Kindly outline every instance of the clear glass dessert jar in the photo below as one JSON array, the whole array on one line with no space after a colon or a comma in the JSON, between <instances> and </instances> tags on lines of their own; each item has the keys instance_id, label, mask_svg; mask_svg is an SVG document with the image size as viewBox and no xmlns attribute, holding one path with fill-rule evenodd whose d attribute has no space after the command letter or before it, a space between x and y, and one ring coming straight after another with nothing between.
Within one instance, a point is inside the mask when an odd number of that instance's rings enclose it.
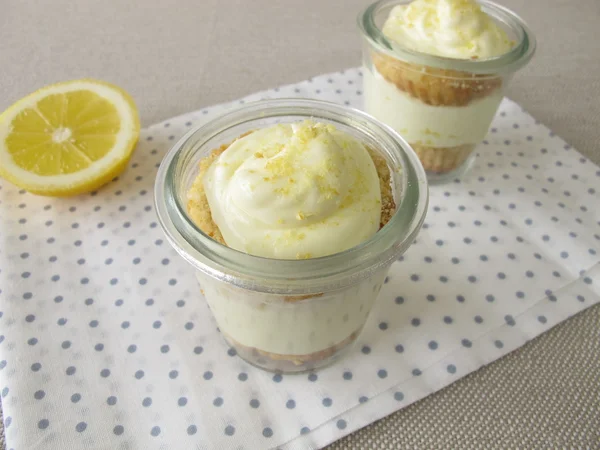
<instances>
[{"instance_id":1,"label":"clear glass dessert jar","mask_svg":"<svg viewBox=\"0 0 600 450\"><path fill-rule=\"evenodd\" d=\"M194 267L200 286L198 293L203 292L224 338L249 363L271 371L294 372L310 370L330 363L355 341L363 326L390 266L411 244L420 229L427 210L428 194L426 175L415 153L396 132L360 111L326 102L299 99L264 100L245 105L189 132L166 155L158 171L155 187L155 202L159 220L170 243L183 258ZM240 252L219 243L202 232L189 217L186 207L187 194L198 173L199 161L221 146L250 131L274 124L301 121L309 118L321 122L330 123L360 140L384 158L390 171L396 211L387 224L368 240L346 251L328 256L301 260L287 260L263 258Z\"/></svg>"},{"instance_id":2,"label":"clear glass dessert jar","mask_svg":"<svg viewBox=\"0 0 600 450\"><path fill-rule=\"evenodd\" d=\"M483 140L504 95L504 89L512 75L532 59L535 49L535 39L524 21L506 8L489 1L480 2L483 11L505 30L509 38L514 44L510 51L500 56L484 59L457 59L431 55L411 50L388 38L382 32L383 25L394 7L411 3L406 0L381 0L369 6L359 15L358 24L364 42L363 51L365 110L400 133L415 150L425 169L430 183L443 182L462 176L473 163L475 147Z\"/></svg>"}]
</instances>

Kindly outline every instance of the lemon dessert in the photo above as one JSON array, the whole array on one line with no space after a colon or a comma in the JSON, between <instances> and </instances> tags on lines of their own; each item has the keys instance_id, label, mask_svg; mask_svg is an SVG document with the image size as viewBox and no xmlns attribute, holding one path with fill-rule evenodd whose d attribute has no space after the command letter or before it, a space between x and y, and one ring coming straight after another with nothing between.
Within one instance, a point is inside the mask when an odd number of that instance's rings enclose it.
<instances>
[{"instance_id":1,"label":"lemon dessert","mask_svg":"<svg viewBox=\"0 0 600 450\"><path fill-rule=\"evenodd\" d=\"M17 102L0 115L0 175L20 187L34 194L58 196L76 195L96 189L118 175L125 167L139 137L140 124L136 108L131 98L123 90L104 82L92 80L77 80L52 85L39 90Z\"/></svg>"},{"instance_id":2,"label":"lemon dessert","mask_svg":"<svg viewBox=\"0 0 600 450\"><path fill-rule=\"evenodd\" d=\"M396 59L386 54L374 52L372 58L374 69L365 73L366 110L395 129L413 146L426 170L437 173L446 173L459 167L473 151L476 145L483 140L493 117L502 99L502 78L414 64ZM463 60L484 60L502 55L510 51L515 44L500 25L484 12L479 4L473 0L415 0L411 3L399 5L393 8L382 28L383 35L398 45L412 51L443 58Z\"/></svg>"},{"instance_id":3,"label":"lemon dessert","mask_svg":"<svg viewBox=\"0 0 600 450\"><path fill-rule=\"evenodd\" d=\"M316 258L342 252L367 240L389 221L395 210L390 181L390 173L385 160L348 134L331 125L308 120L300 123L278 124L251 132L215 150L201 162L199 172L188 193L188 213L197 226L206 234L218 242L245 253L272 259L301 259ZM283 298L273 304L239 298L239 291L230 290L222 283L203 283L207 299L225 338L236 348L247 352L246 359L254 359L257 355L277 361L286 361L295 366L312 364L333 354L356 338L370 309L370 304L383 280L375 280L363 290L341 298L335 293ZM298 308L298 302L308 302L306 308ZM292 309L283 312L287 304Z\"/></svg>"}]
</instances>

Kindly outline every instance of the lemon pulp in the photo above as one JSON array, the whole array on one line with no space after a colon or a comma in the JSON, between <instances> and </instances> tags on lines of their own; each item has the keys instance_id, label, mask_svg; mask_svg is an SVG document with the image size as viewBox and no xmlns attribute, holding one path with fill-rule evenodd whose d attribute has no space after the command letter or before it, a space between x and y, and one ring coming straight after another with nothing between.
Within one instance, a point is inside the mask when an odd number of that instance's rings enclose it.
<instances>
[{"instance_id":1,"label":"lemon pulp","mask_svg":"<svg viewBox=\"0 0 600 450\"><path fill-rule=\"evenodd\" d=\"M0 175L17 185L34 193L49 195L72 195L92 190L109 181L125 168L139 135L139 120L135 105L129 96L119 88L103 82L92 80L77 80L52 85L35 92L16 103L0 116Z\"/></svg>"}]
</instances>

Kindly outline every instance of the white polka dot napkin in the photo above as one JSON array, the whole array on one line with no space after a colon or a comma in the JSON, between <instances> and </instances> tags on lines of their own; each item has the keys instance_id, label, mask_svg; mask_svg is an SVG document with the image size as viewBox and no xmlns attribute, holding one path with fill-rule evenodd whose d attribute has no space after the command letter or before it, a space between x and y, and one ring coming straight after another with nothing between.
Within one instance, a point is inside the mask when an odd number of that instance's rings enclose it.
<instances>
[{"instance_id":1,"label":"white polka dot napkin","mask_svg":"<svg viewBox=\"0 0 600 450\"><path fill-rule=\"evenodd\" d=\"M509 100L504 100L486 141L480 146L476 166L463 181L431 188L431 204L423 231L401 260L394 263L363 334L348 357L315 374L275 376L246 364L222 341L190 267L166 244L153 210L152 188L157 166L168 149L187 129L233 106L221 104L146 128L127 172L97 193L72 199L55 199L32 196L2 181L0 185L0 392L9 449L305 449L321 447L433 392L509 352L600 299L600 212L599 208L600 169ZM361 107L361 71L354 69L249 96L239 103L266 97L314 97Z\"/></svg>"}]
</instances>

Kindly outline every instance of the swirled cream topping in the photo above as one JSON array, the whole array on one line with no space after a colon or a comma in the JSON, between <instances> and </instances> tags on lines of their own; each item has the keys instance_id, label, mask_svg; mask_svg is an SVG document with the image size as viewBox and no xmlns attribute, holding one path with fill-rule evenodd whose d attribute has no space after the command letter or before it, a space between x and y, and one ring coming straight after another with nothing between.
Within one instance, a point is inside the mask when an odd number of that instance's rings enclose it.
<instances>
[{"instance_id":1,"label":"swirled cream topping","mask_svg":"<svg viewBox=\"0 0 600 450\"><path fill-rule=\"evenodd\" d=\"M398 5L392 9L383 27L382 31L386 36L399 44L416 51L438 56L460 59L483 59L501 55L509 51L515 45L508 37L505 31L487 14L482 10L480 5L474 0L415 0L407 5Z\"/></svg>"},{"instance_id":2,"label":"swirled cream topping","mask_svg":"<svg viewBox=\"0 0 600 450\"><path fill-rule=\"evenodd\" d=\"M365 146L353 137L329 124L306 121L301 123L279 124L255 131L233 142L211 165L204 176L203 183L213 219L229 247L258 256L283 259L301 259L318 257L340 252L362 243L378 231L381 214L381 195L377 171Z\"/></svg>"}]
</instances>

